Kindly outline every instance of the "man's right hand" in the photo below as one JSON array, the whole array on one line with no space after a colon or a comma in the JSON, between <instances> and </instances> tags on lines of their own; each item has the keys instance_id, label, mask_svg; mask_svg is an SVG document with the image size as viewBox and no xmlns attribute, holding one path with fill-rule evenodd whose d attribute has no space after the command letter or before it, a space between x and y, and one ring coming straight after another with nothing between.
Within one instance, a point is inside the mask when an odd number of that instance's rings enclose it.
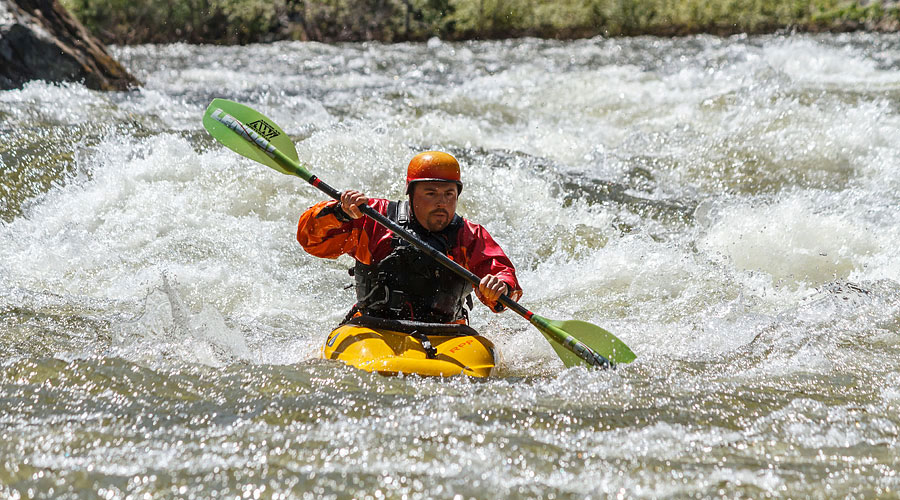
<instances>
[{"instance_id":1,"label":"man's right hand","mask_svg":"<svg viewBox=\"0 0 900 500\"><path fill-rule=\"evenodd\" d=\"M341 208L346 215L353 219L357 219L363 216L363 215L359 208L360 205L367 204L369 200L363 193L353 190L347 190L342 193L340 200Z\"/></svg>"}]
</instances>

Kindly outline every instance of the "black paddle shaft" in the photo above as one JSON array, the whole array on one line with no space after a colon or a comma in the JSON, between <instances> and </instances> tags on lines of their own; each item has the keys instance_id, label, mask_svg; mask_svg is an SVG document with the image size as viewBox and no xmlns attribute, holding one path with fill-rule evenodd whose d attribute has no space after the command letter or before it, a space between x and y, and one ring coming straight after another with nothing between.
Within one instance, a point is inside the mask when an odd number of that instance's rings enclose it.
<instances>
[{"instance_id":1,"label":"black paddle shaft","mask_svg":"<svg viewBox=\"0 0 900 500\"><path fill-rule=\"evenodd\" d=\"M436 260L445 267L477 287L481 280L477 275L464 268L441 252L435 249L401 226L367 204L357 208L366 215L393 232L420 251ZM339 201L342 193L313 175L308 182L332 198ZM530 319L532 313L512 299L506 294L502 294L497 301L526 318Z\"/></svg>"}]
</instances>

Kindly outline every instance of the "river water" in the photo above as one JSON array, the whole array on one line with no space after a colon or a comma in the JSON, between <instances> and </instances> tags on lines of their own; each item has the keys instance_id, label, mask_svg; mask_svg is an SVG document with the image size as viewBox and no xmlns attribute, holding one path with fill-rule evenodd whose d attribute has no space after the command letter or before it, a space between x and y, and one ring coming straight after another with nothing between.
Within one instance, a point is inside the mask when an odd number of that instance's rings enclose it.
<instances>
[{"instance_id":1,"label":"river water","mask_svg":"<svg viewBox=\"0 0 900 500\"><path fill-rule=\"evenodd\" d=\"M229 47L175 45L114 48L114 55L145 83L133 93L98 93L77 85L34 84L0 94L0 492L3 498L434 498L897 497L900 490L900 139L900 36L861 35L655 38L382 45L294 43ZM526 308L553 319L582 319L608 328L635 350L637 361L612 371L565 369L538 331L516 315L475 308L471 323L497 344L504 358L497 377L486 381L382 377L315 358L325 337L353 301L347 259L325 261L304 254L294 239L296 218L323 195L302 182L241 158L215 143L200 126L201 114L215 96L243 102L267 114L289 134L312 171L334 186L400 199L407 160L419 150L443 148L461 159L465 185L458 211L488 228L518 266Z\"/></svg>"}]
</instances>

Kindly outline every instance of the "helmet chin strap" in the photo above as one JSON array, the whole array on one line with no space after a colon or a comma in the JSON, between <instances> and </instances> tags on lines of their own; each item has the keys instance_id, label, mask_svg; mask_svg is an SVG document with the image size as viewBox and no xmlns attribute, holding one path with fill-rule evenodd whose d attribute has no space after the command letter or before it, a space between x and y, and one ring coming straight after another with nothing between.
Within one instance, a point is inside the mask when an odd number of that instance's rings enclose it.
<instances>
[{"instance_id":1,"label":"helmet chin strap","mask_svg":"<svg viewBox=\"0 0 900 500\"><path fill-rule=\"evenodd\" d=\"M415 205L414 201L413 196L414 189L410 189L408 195L410 211L410 216L412 221L414 221L420 225L423 225L418 220L415 213Z\"/></svg>"}]
</instances>

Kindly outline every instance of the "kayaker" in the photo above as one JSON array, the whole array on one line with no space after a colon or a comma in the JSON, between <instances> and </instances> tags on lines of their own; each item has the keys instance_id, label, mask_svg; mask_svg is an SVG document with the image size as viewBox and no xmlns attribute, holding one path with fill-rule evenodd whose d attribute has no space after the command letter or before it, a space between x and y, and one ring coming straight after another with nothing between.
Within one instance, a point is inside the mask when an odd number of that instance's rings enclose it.
<instances>
[{"instance_id":1,"label":"kayaker","mask_svg":"<svg viewBox=\"0 0 900 500\"><path fill-rule=\"evenodd\" d=\"M388 319L410 320L434 323L467 323L467 309L472 307L470 292L474 289L476 296L495 312L502 312L503 306L496 301L504 292L516 301L522 294L512 262L484 228L456 214L457 200L462 188L459 163L451 154L437 151L428 151L416 155L408 165L406 184L408 200L394 201L370 198L358 191L350 190L343 192L340 201L323 201L308 209L300 218L297 239L307 252L317 257L336 258L346 253L357 260L351 272L355 277L357 301L348 317L358 313ZM367 204L412 232L425 242L481 278L478 288L473 286L362 213L358 207Z\"/></svg>"}]
</instances>

